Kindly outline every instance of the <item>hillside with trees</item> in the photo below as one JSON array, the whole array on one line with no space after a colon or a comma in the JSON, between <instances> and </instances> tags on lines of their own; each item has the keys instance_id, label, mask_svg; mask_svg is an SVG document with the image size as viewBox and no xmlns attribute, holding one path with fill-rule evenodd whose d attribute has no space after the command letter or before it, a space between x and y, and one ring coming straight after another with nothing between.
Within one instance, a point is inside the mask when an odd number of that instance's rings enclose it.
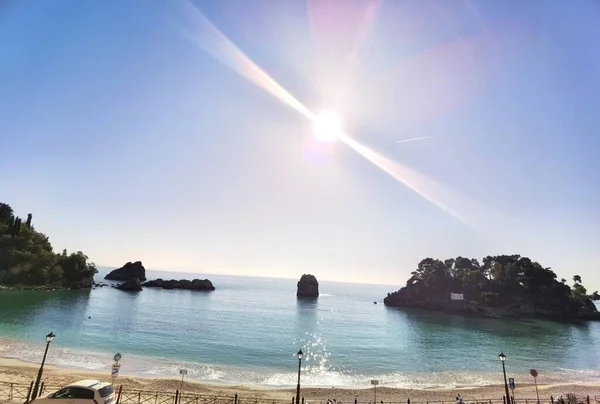
<instances>
[{"instance_id":1,"label":"hillside with trees","mask_svg":"<svg viewBox=\"0 0 600 404\"><path fill-rule=\"evenodd\" d=\"M476 259L459 257L442 261L428 257L420 262L405 286L396 292L389 293L383 303L389 306L412 307L434 310L497 316L534 317L557 319L600 319L600 315L593 301L600 300L598 292L588 293L579 275L573 276L573 285L569 286L566 279L557 280L557 276L550 268L546 268L528 258L517 255L486 256L481 263ZM463 300L453 300L450 294L463 294Z\"/></svg>"},{"instance_id":2,"label":"hillside with trees","mask_svg":"<svg viewBox=\"0 0 600 404\"><path fill-rule=\"evenodd\" d=\"M24 223L20 217L15 215L13 209L7 203L0 203L0 284L9 285L36 286L50 286L58 288L72 288L76 289L91 287L93 282L93 277L97 272L95 265L88 261L88 257L81 252L77 252L69 254L64 250L60 253L54 253L48 237L44 234L35 230L33 223L33 215L29 213Z\"/></svg>"}]
</instances>

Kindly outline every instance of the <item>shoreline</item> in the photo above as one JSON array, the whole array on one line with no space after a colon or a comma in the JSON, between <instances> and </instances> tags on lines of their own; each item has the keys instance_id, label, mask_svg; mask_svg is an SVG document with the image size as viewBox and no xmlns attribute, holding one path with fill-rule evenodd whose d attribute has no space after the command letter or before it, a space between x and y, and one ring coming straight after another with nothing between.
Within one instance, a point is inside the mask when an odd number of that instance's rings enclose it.
<instances>
[{"instance_id":1,"label":"shoreline","mask_svg":"<svg viewBox=\"0 0 600 404\"><path fill-rule=\"evenodd\" d=\"M297 373L293 368L284 369L256 367L245 365L224 365L178 360L172 358L126 354L126 359L122 361L121 374L131 379L148 380L180 380L179 369L188 369L186 381L228 388L232 386L247 386L262 390L295 389ZM371 390L370 379L379 379L379 388L390 388L399 390L442 391L461 389L484 389L500 385L503 389L502 376L501 372L460 369L444 371L392 371L379 374L371 374L337 371L333 369L315 370L302 368L302 386L320 389ZM46 362L45 368L72 373L110 375L113 352L84 350L80 347L54 346ZM44 351L44 345L13 338L0 338L0 366L4 363L25 368L37 368ZM538 379L539 385L575 385L600 386L600 369L557 369L550 371L538 368L542 374ZM519 387L533 385L533 380L528 371L511 369L507 376L514 377Z\"/></svg>"},{"instance_id":2,"label":"shoreline","mask_svg":"<svg viewBox=\"0 0 600 404\"><path fill-rule=\"evenodd\" d=\"M115 381L115 387L122 385L124 389L155 391L169 391L173 392L183 386L183 392L214 396L232 396L236 394L247 397L277 400L290 400L295 394L295 388L291 386L270 386L242 383L235 384L215 383L187 379L182 383L179 377L145 376L136 376L125 373L118 376ZM451 388L398 388L381 385L377 386L377 399L386 402L406 402L409 397L412 402L442 401L454 401L456 394L460 394L466 402L486 399L501 400L504 392L504 386L500 383L486 386L458 386ZM326 402L328 400L370 402L373 398L373 389L368 386L362 387L323 387L307 386L301 388L301 395L308 401ZM66 368L45 364L43 380L48 387L47 392L75 381L90 378L111 381L110 373ZM35 378L40 365L12 358L0 358L0 382L28 384ZM546 384L538 382L541 402L549 402L551 395L555 398L571 393L576 395L593 397L600 394L600 383L582 383ZM536 399L534 383L519 383L514 395L519 399Z\"/></svg>"}]
</instances>

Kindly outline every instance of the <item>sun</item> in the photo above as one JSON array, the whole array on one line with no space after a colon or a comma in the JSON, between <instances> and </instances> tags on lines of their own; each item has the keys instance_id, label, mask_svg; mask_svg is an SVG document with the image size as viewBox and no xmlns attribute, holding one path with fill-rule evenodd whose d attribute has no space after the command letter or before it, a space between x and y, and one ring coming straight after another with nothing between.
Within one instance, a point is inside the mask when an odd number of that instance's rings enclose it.
<instances>
[{"instance_id":1,"label":"sun","mask_svg":"<svg viewBox=\"0 0 600 404\"><path fill-rule=\"evenodd\" d=\"M316 115L313 121L313 134L316 139L321 142L332 142L337 140L343 135L343 128L340 115L335 111L331 110L329 111L325 111Z\"/></svg>"}]
</instances>

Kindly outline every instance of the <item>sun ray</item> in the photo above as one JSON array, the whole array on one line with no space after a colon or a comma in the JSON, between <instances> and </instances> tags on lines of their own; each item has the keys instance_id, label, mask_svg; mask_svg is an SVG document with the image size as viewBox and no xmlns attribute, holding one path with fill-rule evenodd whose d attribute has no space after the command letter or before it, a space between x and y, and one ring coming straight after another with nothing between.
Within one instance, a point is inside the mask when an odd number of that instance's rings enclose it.
<instances>
[{"instance_id":1,"label":"sun ray","mask_svg":"<svg viewBox=\"0 0 600 404\"><path fill-rule=\"evenodd\" d=\"M255 63L243 52L208 19L201 10L196 7L190 0L184 0L186 16L193 16L194 28L195 32L181 32L190 40L211 54L215 58L228 66L253 83L271 94L281 101L302 114L309 119L314 120L314 114L299 101L287 91L275 80Z\"/></svg>"},{"instance_id":2,"label":"sun ray","mask_svg":"<svg viewBox=\"0 0 600 404\"><path fill-rule=\"evenodd\" d=\"M228 66L287 105L299 112L314 123L318 123L317 116L272 78L246 55L239 48L211 23L205 15L188 0L183 0L188 8L186 15L193 15L196 33L182 32L185 36ZM466 224L475 227L460 211L461 201L452 204L443 199L453 193L443 191L443 186L435 182L424 175L416 172L386 157L350 138L347 134L339 133L336 137L377 167L442 210ZM458 206L457 208L449 206L451 205ZM406 141L418 140L410 139Z\"/></svg>"},{"instance_id":3,"label":"sun ray","mask_svg":"<svg viewBox=\"0 0 600 404\"><path fill-rule=\"evenodd\" d=\"M472 227L475 227L465 216L456 209L452 208L445 203L441 201L441 198L434 195L436 191L440 194L441 186L428 178L422 174L416 172L384 156L352 139L346 135L341 135L340 139L359 154L386 173L419 195L435 205L443 211L449 214L464 223Z\"/></svg>"}]
</instances>

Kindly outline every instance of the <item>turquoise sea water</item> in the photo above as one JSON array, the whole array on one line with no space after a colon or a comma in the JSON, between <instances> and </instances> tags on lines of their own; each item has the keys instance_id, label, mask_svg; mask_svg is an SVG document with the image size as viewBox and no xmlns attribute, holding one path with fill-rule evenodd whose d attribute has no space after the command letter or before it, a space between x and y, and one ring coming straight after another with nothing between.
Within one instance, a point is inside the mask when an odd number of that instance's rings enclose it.
<instances>
[{"instance_id":1,"label":"turquoise sea water","mask_svg":"<svg viewBox=\"0 0 600 404\"><path fill-rule=\"evenodd\" d=\"M303 363L303 385L368 386L370 378L378 378L386 386L426 388L500 383L498 355L502 350L507 356L507 370L515 379L529 382L527 371L534 366L540 371L540 382L580 381L600 382L600 323L561 324L541 321L521 322L454 316L415 310L386 308L381 302L384 296L398 287L320 282L321 296L315 301L296 300L296 280L236 277L209 275L218 290L209 293L146 288L142 293L129 293L105 287L89 291L0 291L0 356L38 362L42 356L45 335L52 330L57 336L48 354L48 363L62 366L109 371L114 352L123 354L121 373L150 376L177 376L180 367L188 368L190 378L228 383L250 383L278 386L295 384L297 365L296 352L300 347L306 354ZM191 278L199 275L148 271L148 278Z\"/></svg>"}]
</instances>

